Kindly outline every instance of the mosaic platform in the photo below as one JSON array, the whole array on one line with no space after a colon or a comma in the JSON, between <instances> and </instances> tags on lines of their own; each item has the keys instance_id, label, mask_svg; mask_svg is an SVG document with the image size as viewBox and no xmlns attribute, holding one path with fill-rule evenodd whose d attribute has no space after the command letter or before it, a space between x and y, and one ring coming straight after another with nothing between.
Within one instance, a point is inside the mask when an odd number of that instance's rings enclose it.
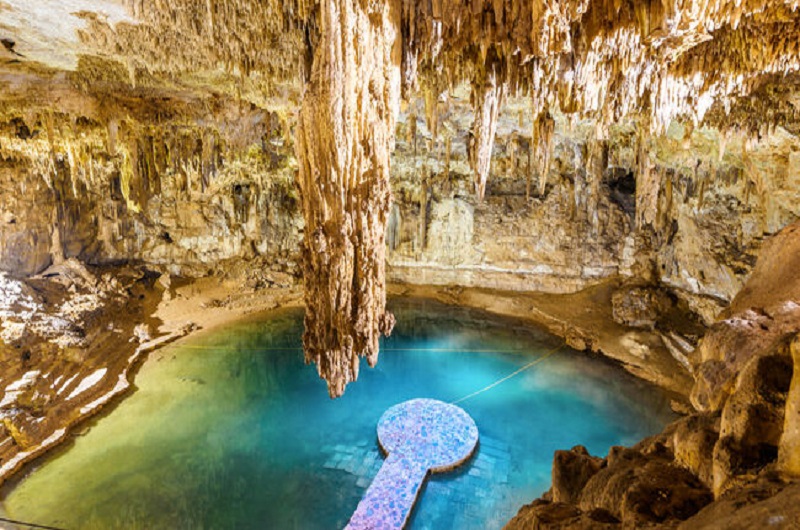
<instances>
[{"instance_id":1,"label":"mosaic platform","mask_svg":"<svg viewBox=\"0 0 800 530\"><path fill-rule=\"evenodd\" d=\"M423 483L430 472L436 473L454 469L468 460L476 450L478 439L478 429L471 417L462 408L433 399L414 399L391 407L381 417L378 423L378 442L387 456L349 522L345 530L361 530L400 529L404 527L416 501Z\"/></svg>"}]
</instances>

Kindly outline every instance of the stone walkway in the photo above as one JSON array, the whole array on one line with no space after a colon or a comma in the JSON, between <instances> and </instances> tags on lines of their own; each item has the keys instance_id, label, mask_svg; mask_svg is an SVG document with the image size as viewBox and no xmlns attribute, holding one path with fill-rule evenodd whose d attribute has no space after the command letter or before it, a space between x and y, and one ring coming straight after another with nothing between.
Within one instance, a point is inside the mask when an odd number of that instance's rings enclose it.
<instances>
[{"instance_id":1,"label":"stone walkway","mask_svg":"<svg viewBox=\"0 0 800 530\"><path fill-rule=\"evenodd\" d=\"M345 530L366 530L399 529L404 527L418 497L421 488L429 472L441 472L453 469L469 459L477 447L478 437L477 427L469 415L457 406L430 399L414 399L395 406L385 412L378 422L378 441L387 456L348 524Z\"/></svg>"}]
</instances>

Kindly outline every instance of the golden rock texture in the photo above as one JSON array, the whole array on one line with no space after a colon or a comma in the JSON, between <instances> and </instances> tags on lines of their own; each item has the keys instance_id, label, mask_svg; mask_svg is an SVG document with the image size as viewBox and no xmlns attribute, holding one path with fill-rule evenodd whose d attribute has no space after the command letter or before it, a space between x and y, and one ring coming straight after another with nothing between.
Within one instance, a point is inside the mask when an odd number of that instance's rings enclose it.
<instances>
[{"instance_id":1,"label":"golden rock texture","mask_svg":"<svg viewBox=\"0 0 800 530\"><path fill-rule=\"evenodd\" d=\"M400 97L400 77L399 2L368 3L357 0L340 0L321 3L319 17L320 39L316 46L310 83L305 93L298 123L296 148L299 165L298 179L305 222L303 249L306 313L303 339L306 361L317 363L319 375L326 380L331 397L338 397L344 392L346 384L357 379L360 356L365 356L371 367L377 364L380 334L390 334L395 318L386 312L385 257L385 229L391 200L389 164Z\"/></svg>"}]
</instances>

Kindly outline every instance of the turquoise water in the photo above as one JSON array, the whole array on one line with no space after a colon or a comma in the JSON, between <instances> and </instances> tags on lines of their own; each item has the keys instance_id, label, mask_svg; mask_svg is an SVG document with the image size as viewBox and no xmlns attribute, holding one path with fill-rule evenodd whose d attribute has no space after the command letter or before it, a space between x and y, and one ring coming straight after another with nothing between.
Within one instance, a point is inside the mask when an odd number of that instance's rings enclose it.
<instances>
[{"instance_id":1,"label":"turquoise water","mask_svg":"<svg viewBox=\"0 0 800 530\"><path fill-rule=\"evenodd\" d=\"M396 300L389 303L399 320L392 337L383 341L379 365L373 370L363 364L358 382L350 385L342 398L331 401L313 366L303 365L300 347L302 311L286 310L205 334L155 353L135 378L138 390L72 444L4 492L3 506L9 517L71 529L95 528L200 529L335 529L343 527L381 464L375 431L378 418L390 406L416 396L455 401L505 377L558 346L559 340L515 322L421 300ZM564 348L503 383L459 403L477 422L481 438L477 456L457 471L430 479L408 527L415 529L500 529L518 509L548 489L553 451L583 444L594 454L604 455L613 444L629 444L658 431L671 419L666 398L658 391L606 362Z\"/></svg>"}]
</instances>

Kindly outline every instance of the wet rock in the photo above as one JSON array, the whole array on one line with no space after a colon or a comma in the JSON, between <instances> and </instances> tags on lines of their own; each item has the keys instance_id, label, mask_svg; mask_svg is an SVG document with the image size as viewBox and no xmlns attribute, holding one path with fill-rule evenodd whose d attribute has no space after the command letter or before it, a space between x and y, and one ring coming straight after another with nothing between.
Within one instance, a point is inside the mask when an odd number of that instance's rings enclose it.
<instances>
[{"instance_id":1,"label":"wet rock","mask_svg":"<svg viewBox=\"0 0 800 530\"><path fill-rule=\"evenodd\" d=\"M602 458L591 456L586 448L582 446L576 446L568 451L555 451L552 470L552 500L557 503L567 503L576 504L580 498L581 492L590 478L601 469L604 463Z\"/></svg>"}]
</instances>

